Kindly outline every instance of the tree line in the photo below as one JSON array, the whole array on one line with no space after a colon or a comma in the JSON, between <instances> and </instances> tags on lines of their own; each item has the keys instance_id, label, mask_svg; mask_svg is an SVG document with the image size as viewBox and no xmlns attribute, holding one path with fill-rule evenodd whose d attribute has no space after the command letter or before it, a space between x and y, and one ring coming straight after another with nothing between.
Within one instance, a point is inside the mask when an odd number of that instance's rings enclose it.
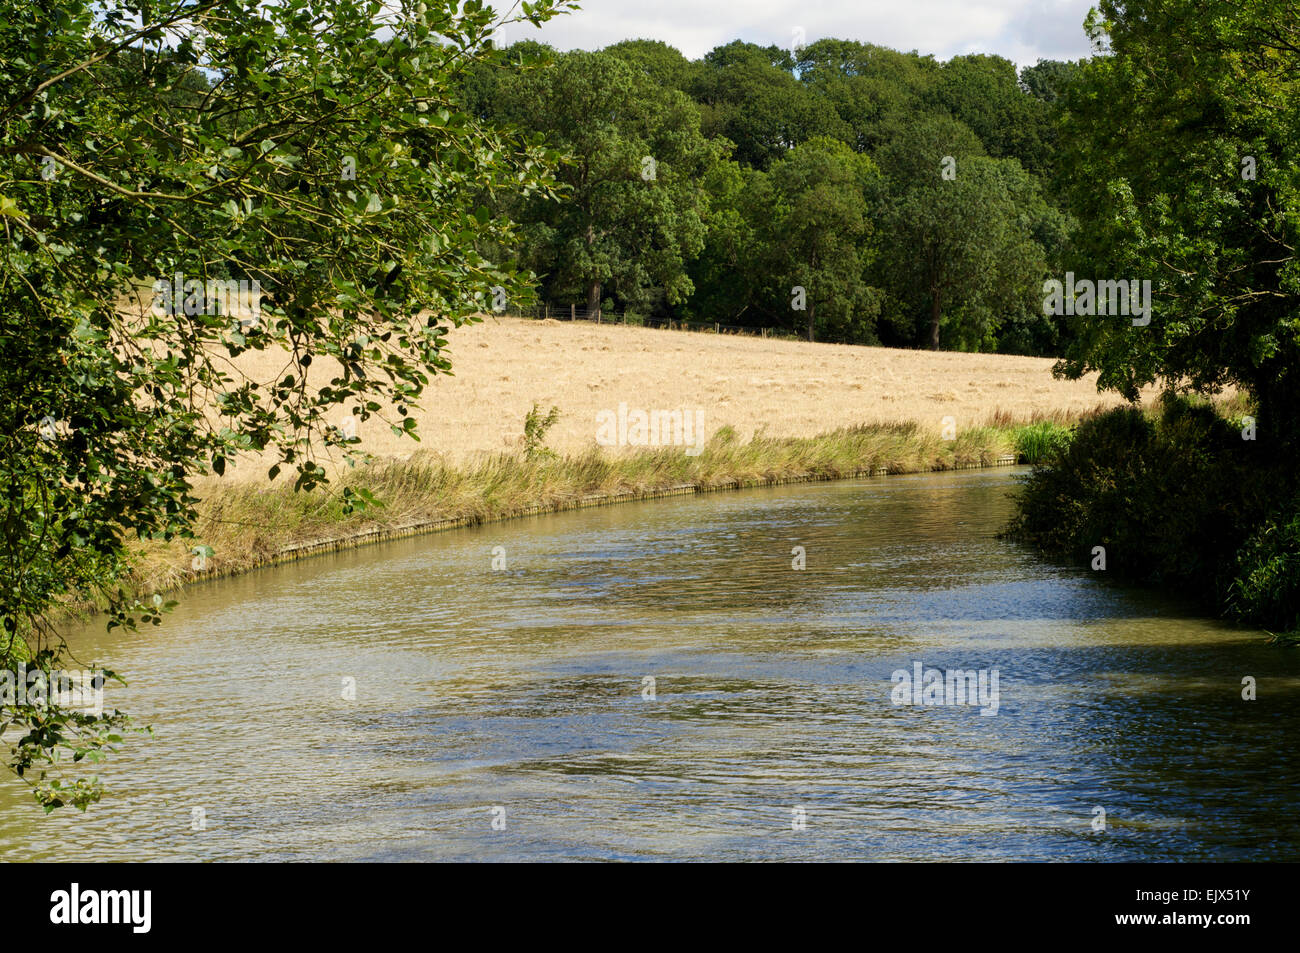
<instances>
[{"instance_id":1,"label":"tree line","mask_svg":"<svg viewBox=\"0 0 1300 953\"><path fill-rule=\"evenodd\" d=\"M559 153L560 202L506 198L500 210L520 224L519 264L539 276L536 291L545 302L704 322L786 328L811 340L1035 354L1058 354L1067 332L1057 317L1043 314L1042 285L1065 255L1069 220L1055 199L1060 96L1080 64L1047 60L1021 70L999 55L959 56L947 61L849 40L824 39L795 50L734 41L692 61L660 41L629 40L595 52L561 52L531 41L505 48L506 63L480 63L460 84L467 112L539 136Z\"/></svg>"}]
</instances>

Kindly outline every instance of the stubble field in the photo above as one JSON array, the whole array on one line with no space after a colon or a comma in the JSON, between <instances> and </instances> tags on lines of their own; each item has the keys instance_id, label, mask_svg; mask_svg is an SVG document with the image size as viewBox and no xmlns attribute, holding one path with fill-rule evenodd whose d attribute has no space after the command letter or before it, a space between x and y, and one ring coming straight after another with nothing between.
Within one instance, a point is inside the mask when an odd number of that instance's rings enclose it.
<instances>
[{"instance_id":1,"label":"stubble field","mask_svg":"<svg viewBox=\"0 0 1300 953\"><path fill-rule=\"evenodd\" d=\"M362 449L381 457L405 457L417 449L436 452L450 463L463 463L481 454L516 449L522 441L524 417L535 403L544 412L556 406L562 416L547 435L547 446L561 453L577 453L597 445L597 415L602 411L687 411L702 419L706 437L727 424L743 442L760 432L772 437L806 437L860 424L913 422L937 435L949 423L959 431L1000 421L1022 422L1041 417L1065 419L1098 407L1122 403L1114 394L1099 394L1092 376L1075 382L1052 378L1052 359L838 345L605 324L486 317L481 323L456 328L448 336L453 375L438 375L427 390L417 417L421 443L394 435L385 422L374 418L355 424ZM238 362L256 379L270 382L283 368L282 358L258 353ZM265 476L260 462L237 471L245 479ZM314 382L331 373L324 361L313 367Z\"/></svg>"}]
</instances>

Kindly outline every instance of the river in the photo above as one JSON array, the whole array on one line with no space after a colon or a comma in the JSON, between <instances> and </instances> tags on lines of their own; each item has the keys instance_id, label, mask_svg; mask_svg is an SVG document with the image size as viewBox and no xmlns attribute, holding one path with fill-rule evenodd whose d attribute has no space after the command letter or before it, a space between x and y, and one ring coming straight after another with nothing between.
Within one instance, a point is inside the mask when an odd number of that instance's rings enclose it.
<instances>
[{"instance_id":1,"label":"river","mask_svg":"<svg viewBox=\"0 0 1300 953\"><path fill-rule=\"evenodd\" d=\"M1263 634L1204 619L1160 595L1116 587L1099 574L1056 566L995 535L1009 516L1016 472L994 470L824 483L677 498L536 517L365 548L196 587L159 629L110 636L98 625L71 634L82 660L107 662L131 683L108 689L106 701L154 727L155 738L136 737L99 769L112 793L82 816L68 809L46 818L17 781L0 779L0 860L745 860L1300 860L1296 789L1300 724L1300 652L1268 646ZM916 667L984 672L986 704L903 704L893 676ZM1256 700L1242 699L1244 677L1256 679Z\"/></svg>"}]
</instances>

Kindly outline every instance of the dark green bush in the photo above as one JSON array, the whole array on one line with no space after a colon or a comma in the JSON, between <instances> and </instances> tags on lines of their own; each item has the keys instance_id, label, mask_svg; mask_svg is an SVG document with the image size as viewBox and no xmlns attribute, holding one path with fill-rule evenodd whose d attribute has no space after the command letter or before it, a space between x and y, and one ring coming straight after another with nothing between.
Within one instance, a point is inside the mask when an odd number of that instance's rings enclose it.
<instances>
[{"instance_id":1,"label":"dark green bush","mask_svg":"<svg viewBox=\"0 0 1300 953\"><path fill-rule=\"evenodd\" d=\"M1007 533L1052 555L1091 566L1095 546L1105 547L1107 573L1115 578L1182 591L1224 609L1237 572L1237 556L1278 497L1275 475L1262 465L1257 448L1209 405L1167 396L1157 417L1135 409L1118 409L1080 423L1070 443L1053 447L1026 480L1018 502L1018 513ZM1300 532L1274 542L1295 554ZM1265 562L1282 574L1296 570L1294 563ZM1242 592L1243 617L1255 619L1247 593Z\"/></svg>"},{"instance_id":2,"label":"dark green bush","mask_svg":"<svg viewBox=\"0 0 1300 953\"><path fill-rule=\"evenodd\" d=\"M1286 511L1266 521L1262 527L1249 538L1237 555L1235 574L1227 599L1227 608L1231 615L1275 632L1292 633L1300 632L1300 501L1293 501Z\"/></svg>"}]
</instances>

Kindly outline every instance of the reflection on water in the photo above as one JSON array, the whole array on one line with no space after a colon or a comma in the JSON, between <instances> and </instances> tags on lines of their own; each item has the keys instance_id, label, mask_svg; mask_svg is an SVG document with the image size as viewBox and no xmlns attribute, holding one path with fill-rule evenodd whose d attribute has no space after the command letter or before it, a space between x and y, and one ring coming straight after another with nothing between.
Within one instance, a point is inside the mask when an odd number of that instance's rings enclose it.
<instances>
[{"instance_id":1,"label":"reflection on water","mask_svg":"<svg viewBox=\"0 0 1300 953\"><path fill-rule=\"evenodd\" d=\"M74 641L85 661L107 660L132 683L107 699L156 727L103 768L114 795L85 814L43 817L17 782L0 781L0 859L842 859L1223 860L1300 859L1300 829L1295 806L1300 653L1265 646L1262 635L1191 617L1157 596L1112 588L1088 573L1057 568L994 536L1008 515L1012 473L984 471L779 488L557 514L369 548L195 589L162 628L136 634L79 633ZM999 669L1000 706L992 718L971 707L894 707L891 674L919 662L936 669ZM1258 701L1241 700L1242 677L1258 679ZM492 571L492 547L505 546L506 569ZM792 570L793 547L805 547L806 569ZM1094 831L1094 807L1105 808L1106 830ZM199 807L207 829L191 830Z\"/></svg>"}]
</instances>

